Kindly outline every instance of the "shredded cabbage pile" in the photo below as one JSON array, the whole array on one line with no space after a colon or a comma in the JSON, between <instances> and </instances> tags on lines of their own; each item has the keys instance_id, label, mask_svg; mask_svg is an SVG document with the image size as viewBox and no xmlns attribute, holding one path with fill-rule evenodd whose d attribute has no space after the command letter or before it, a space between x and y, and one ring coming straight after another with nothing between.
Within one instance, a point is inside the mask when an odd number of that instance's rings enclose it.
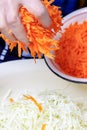
<instances>
[{"instance_id":1,"label":"shredded cabbage pile","mask_svg":"<svg viewBox=\"0 0 87 130\"><path fill-rule=\"evenodd\" d=\"M37 97L35 97L35 99L42 107L43 108L42 111L40 111L35 103L31 100L25 100L24 96L23 95L21 96L17 99L13 99L11 103L9 100L4 103L2 101L0 104L0 130L87 130L87 117L86 119L87 114L87 110L82 103L79 103L71 100L71 98L55 93L48 93L50 94L41 95ZM27 94L28 97L31 95Z\"/></svg>"}]
</instances>

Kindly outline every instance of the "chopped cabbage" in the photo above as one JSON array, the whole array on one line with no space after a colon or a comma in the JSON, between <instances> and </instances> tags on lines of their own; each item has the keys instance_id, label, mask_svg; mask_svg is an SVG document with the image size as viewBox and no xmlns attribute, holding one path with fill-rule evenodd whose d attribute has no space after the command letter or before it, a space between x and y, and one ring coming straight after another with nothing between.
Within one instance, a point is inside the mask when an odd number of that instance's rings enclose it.
<instances>
[{"instance_id":1,"label":"chopped cabbage","mask_svg":"<svg viewBox=\"0 0 87 130\"><path fill-rule=\"evenodd\" d=\"M14 101L12 102L7 101L6 103L0 103L0 130L87 130L87 118L85 118L87 114L87 108L81 103L75 102L74 100L73 102L71 98L55 93L50 93L43 96L44 95L40 96L34 99L41 105L42 105L43 110L41 111L40 111L35 103L31 100L25 100L23 95L16 100L14 98ZM27 96L29 96L28 94ZM46 127L43 127L44 126Z\"/></svg>"}]
</instances>

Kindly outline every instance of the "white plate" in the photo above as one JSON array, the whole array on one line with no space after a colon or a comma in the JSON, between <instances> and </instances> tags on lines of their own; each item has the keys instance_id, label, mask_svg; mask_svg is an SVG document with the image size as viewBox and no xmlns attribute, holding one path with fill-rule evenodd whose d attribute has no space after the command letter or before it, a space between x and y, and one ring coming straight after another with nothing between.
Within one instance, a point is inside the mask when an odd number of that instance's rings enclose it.
<instances>
[{"instance_id":1,"label":"white plate","mask_svg":"<svg viewBox=\"0 0 87 130\"><path fill-rule=\"evenodd\" d=\"M87 99L87 85L77 84L66 81L60 78L50 71L46 64L45 63L44 59L39 59L41 60L36 60L36 64L34 61L35 60L21 60L8 62L0 64L0 99L1 99L7 94L9 90L12 90L12 94L13 96L18 94L20 92L27 89L32 92L36 94L37 94L42 91L49 90L53 90L57 91L62 92L65 94L63 95L68 95L74 97L83 97Z\"/></svg>"}]
</instances>

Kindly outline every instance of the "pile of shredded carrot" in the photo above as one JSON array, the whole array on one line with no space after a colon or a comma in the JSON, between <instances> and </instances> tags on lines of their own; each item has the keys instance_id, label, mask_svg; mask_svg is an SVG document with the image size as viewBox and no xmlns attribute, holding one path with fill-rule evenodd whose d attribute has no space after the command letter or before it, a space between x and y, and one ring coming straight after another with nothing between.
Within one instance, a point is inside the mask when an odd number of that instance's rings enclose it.
<instances>
[{"instance_id":1,"label":"pile of shredded carrot","mask_svg":"<svg viewBox=\"0 0 87 130\"><path fill-rule=\"evenodd\" d=\"M67 74L77 77L82 78L87 78L87 21L82 22L84 23L80 23L80 24L76 22L76 23L69 25L62 34L61 38L59 40L59 47L60 49L55 51L55 63L59 65L62 70Z\"/></svg>"},{"instance_id":2,"label":"pile of shredded carrot","mask_svg":"<svg viewBox=\"0 0 87 130\"><path fill-rule=\"evenodd\" d=\"M27 48L29 48L32 56L35 58L36 54L38 54L38 57L41 58L42 54L43 54L49 57L49 58L53 58L54 57L51 53L52 50L54 50L58 49L58 41L54 40L53 39L54 35L55 37L56 32L58 32L61 28L62 23L61 20L62 22L61 12L59 8L60 7L58 7L54 5L52 5L52 2L55 0L42 0L42 2L45 6L47 9L49 14L52 21L52 23L50 27L48 28L43 27L37 18L29 12L27 10L25 7L21 7L19 10L20 18L23 25L25 29L27 35L28 41L29 39L29 43L27 46L26 44L21 42L21 41L16 40L16 42L14 42L7 38L2 34L1 33L1 37L9 44L9 48L11 49L11 52L15 46L18 46L18 54L20 58L22 51L28 52L27 51L26 47Z\"/></svg>"}]
</instances>

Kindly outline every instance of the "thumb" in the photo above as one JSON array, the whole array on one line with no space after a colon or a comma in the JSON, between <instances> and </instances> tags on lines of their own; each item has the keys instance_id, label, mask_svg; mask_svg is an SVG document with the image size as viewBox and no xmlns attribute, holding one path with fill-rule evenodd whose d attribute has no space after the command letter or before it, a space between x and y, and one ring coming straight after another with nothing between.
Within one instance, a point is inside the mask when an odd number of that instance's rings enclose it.
<instances>
[{"instance_id":1,"label":"thumb","mask_svg":"<svg viewBox=\"0 0 87 130\"><path fill-rule=\"evenodd\" d=\"M51 19L50 18L47 10L43 4L42 4L41 0L26 0L28 1L22 0L21 3L28 11L37 17L43 26L48 27L49 27L51 23Z\"/></svg>"}]
</instances>

